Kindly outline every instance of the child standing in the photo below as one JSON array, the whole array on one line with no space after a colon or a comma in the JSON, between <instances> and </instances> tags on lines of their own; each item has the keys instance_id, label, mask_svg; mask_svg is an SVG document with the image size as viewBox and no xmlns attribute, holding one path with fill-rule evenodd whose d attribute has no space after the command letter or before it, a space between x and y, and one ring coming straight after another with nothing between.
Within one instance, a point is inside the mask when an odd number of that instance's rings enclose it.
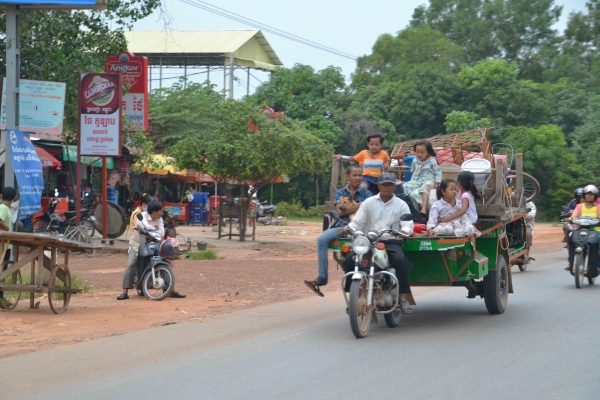
<instances>
[{"instance_id":1,"label":"child standing","mask_svg":"<svg viewBox=\"0 0 600 400\"><path fill-rule=\"evenodd\" d=\"M473 173L469 171L463 171L458 176L456 185L458 190L458 198L461 202L462 205L460 210L449 216L440 219L440 223L446 223L452 220L459 218L463 215L466 214L470 222L474 225L477 221L478 217L476 209L475 200L480 197L474 182L475 177Z\"/></svg>"},{"instance_id":2,"label":"child standing","mask_svg":"<svg viewBox=\"0 0 600 400\"><path fill-rule=\"evenodd\" d=\"M341 160L345 161L356 162L363 167L363 178L360 187L370 190L373 194L378 193L378 179L384 170L388 170L390 162L390 158L386 151L381 150L384 142L384 137L380 134L372 134L367 137L367 144L368 150L364 150L353 156L332 155L334 160Z\"/></svg>"},{"instance_id":3,"label":"child standing","mask_svg":"<svg viewBox=\"0 0 600 400\"><path fill-rule=\"evenodd\" d=\"M437 189L442 179L442 173L437 164L436 154L430 141L426 140L419 140L413 147L417 159L413 161L411 168L412 177L410 181L405 183L404 187L407 193L414 197L418 201L422 203L421 213L426 215L429 198L429 194L432 188Z\"/></svg>"},{"instance_id":4,"label":"child standing","mask_svg":"<svg viewBox=\"0 0 600 400\"><path fill-rule=\"evenodd\" d=\"M441 222L441 218L452 216L461 210L462 206L461 201L457 199L457 190L456 183L452 180L442 180L437 190L437 195L439 199L434 204L431 209L427 225L429 236L472 236L475 232L474 226L464 212L459 218L453 219L448 222Z\"/></svg>"}]
</instances>

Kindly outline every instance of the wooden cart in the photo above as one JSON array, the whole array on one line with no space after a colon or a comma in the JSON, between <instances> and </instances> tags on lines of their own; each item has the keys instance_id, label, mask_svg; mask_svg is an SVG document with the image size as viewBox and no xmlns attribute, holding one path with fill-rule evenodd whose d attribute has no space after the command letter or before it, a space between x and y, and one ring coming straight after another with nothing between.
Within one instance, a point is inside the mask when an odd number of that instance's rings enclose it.
<instances>
[{"instance_id":1,"label":"wooden cart","mask_svg":"<svg viewBox=\"0 0 600 400\"><path fill-rule=\"evenodd\" d=\"M0 249L8 249L8 244L13 246L14 261L7 261L2 264L0 275L0 309L11 310L15 308L23 293L29 293L30 308L36 308L36 294L46 294L52 311L57 314L62 313L66 311L72 294L81 293L81 289L73 288L68 264L69 258L69 251L81 251L105 247L101 245L92 245L49 234L2 232L0 236ZM62 264L57 263L59 250L63 252L64 260ZM23 257L20 253L22 248L28 248L27 252ZM45 280L45 271L50 271L49 279ZM4 259L5 250L0 259Z\"/></svg>"}]
</instances>

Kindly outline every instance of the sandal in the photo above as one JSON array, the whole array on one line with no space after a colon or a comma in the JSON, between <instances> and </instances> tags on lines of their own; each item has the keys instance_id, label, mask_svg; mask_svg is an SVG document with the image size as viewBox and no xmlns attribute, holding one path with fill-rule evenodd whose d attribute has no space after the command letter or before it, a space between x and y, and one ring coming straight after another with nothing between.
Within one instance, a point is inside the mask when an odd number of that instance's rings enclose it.
<instances>
[{"instance_id":1,"label":"sandal","mask_svg":"<svg viewBox=\"0 0 600 400\"><path fill-rule=\"evenodd\" d=\"M117 300L125 300L129 299L129 296L127 294L123 293L121 295L117 297Z\"/></svg>"},{"instance_id":2,"label":"sandal","mask_svg":"<svg viewBox=\"0 0 600 400\"><path fill-rule=\"evenodd\" d=\"M571 269L572 268L568 265L563 269L566 271L570 271Z\"/></svg>"},{"instance_id":3,"label":"sandal","mask_svg":"<svg viewBox=\"0 0 600 400\"><path fill-rule=\"evenodd\" d=\"M171 293L170 297L173 298L185 298L186 296L186 295L179 293L181 292L175 291L172 293Z\"/></svg>"},{"instance_id":4,"label":"sandal","mask_svg":"<svg viewBox=\"0 0 600 400\"><path fill-rule=\"evenodd\" d=\"M412 313L412 309L408 300L404 300L406 301L400 301L400 304L399 304L403 314L410 314Z\"/></svg>"},{"instance_id":5,"label":"sandal","mask_svg":"<svg viewBox=\"0 0 600 400\"><path fill-rule=\"evenodd\" d=\"M305 285L310 289L315 292L318 296L323 297L324 297L324 295L320 290L318 283L315 281L310 281L304 280Z\"/></svg>"}]
</instances>

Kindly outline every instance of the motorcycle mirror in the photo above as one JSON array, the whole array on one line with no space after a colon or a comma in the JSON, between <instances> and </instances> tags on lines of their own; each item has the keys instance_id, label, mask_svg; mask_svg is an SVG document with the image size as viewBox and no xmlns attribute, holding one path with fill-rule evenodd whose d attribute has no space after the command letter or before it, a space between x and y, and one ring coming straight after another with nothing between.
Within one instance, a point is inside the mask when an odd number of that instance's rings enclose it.
<instances>
[{"instance_id":1,"label":"motorcycle mirror","mask_svg":"<svg viewBox=\"0 0 600 400\"><path fill-rule=\"evenodd\" d=\"M136 216L139 221L142 221L143 219L143 215L142 217L141 213L138 213Z\"/></svg>"},{"instance_id":2,"label":"motorcycle mirror","mask_svg":"<svg viewBox=\"0 0 600 400\"><path fill-rule=\"evenodd\" d=\"M414 216L412 214L406 213L408 214L403 214L400 219L400 221L414 221Z\"/></svg>"},{"instance_id":3,"label":"motorcycle mirror","mask_svg":"<svg viewBox=\"0 0 600 400\"><path fill-rule=\"evenodd\" d=\"M331 211L330 213L329 211L329 216L334 219L338 220L342 218L341 217L336 211Z\"/></svg>"},{"instance_id":4,"label":"motorcycle mirror","mask_svg":"<svg viewBox=\"0 0 600 400\"><path fill-rule=\"evenodd\" d=\"M525 210L528 214L532 209L531 208L526 208Z\"/></svg>"}]
</instances>

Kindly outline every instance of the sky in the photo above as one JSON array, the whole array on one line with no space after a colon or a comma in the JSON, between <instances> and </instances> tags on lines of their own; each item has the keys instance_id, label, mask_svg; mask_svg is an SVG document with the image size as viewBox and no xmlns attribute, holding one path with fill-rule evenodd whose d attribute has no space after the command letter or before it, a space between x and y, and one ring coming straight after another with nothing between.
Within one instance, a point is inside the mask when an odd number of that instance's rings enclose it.
<instances>
[{"instance_id":1,"label":"sky","mask_svg":"<svg viewBox=\"0 0 600 400\"><path fill-rule=\"evenodd\" d=\"M209 3L272 27L356 56L369 54L374 43L380 34L389 33L394 34L407 26L416 7L427 2L426 0L377 0L370 2L351 0L280 0L276 2L256 2L245 0L231 0L225 1L205 0ZM355 61L309 47L266 32L262 32L286 67L291 67L297 63L310 65L317 71L332 65L341 68L348 81L356 65ZM195 7L178 0L164 0L165 6L170 16L170 30L211 30L256 29L243 24ZM566 25L568 14L573 11L584 11L586 0L555 0L555 4L564 6L562 16L555 28L562 32ZM164 21L156 14L134 24L134 30L160 30L164 28ZM238 72L235 76L239 79L234 86L234 94L237 99L246 94L246 73ZM250 92L268 77L267 73L253 70L250 82ZM177 79L164 79L183 75L183 70L170 69L163 71L163 86L168 86ZM217 85L217 90L221 90L223 83L223 72L211 72L211 81ZM206 78L205 73L191 76L190 81L203 82ZM158 82L153 82L152 88L158 87ZM188 73L199 72L188 68Z\"/></svg>"}]
</instances>

